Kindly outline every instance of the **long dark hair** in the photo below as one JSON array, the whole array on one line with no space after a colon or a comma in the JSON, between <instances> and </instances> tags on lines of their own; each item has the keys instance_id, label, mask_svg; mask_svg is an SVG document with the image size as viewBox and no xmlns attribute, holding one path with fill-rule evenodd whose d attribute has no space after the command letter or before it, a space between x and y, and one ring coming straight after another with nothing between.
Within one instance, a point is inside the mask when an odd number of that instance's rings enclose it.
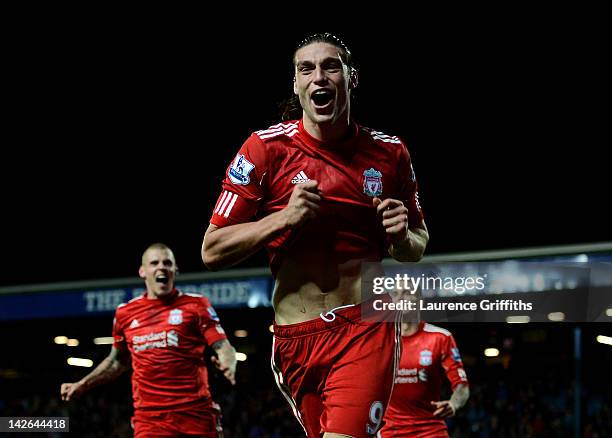
<instances>
[{"instance_id":1,"label":"long dark hair","mask_svg":"<svg viewBox=\"0 0 612 438\"><path fill-rule=\"evenodd\" d=\"M342 61L349 68L349 72L351 75L356 68L353 64L352 55L346 44L338 37L330 33L316 33L307 36L297 45L293 52L292 60L295 65L295 55L298 50L313 43L321 42L333 45L339 49L339 55ZM279 105L281 112L281 119L284 121L302 118L301 117L302 111L298 96L292 95L291 97L285 100Z\"/></svg>"}]
</instances>

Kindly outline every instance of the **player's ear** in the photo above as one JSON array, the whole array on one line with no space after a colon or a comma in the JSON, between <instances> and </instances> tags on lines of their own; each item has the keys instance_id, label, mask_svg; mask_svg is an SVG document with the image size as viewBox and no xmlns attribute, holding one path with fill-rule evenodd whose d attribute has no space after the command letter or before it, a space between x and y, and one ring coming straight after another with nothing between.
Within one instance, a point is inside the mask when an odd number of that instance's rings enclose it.
<instances>
[{"instance_id":1,"label":"player's ear","mask_svg":"<svg viewBox=\"0 0 612 438\"><path fill-rule=\"evenodd\" d=\"M297 85L296 81L296 77L294 75L293 80L293 91L295 95L298 95Z\"/></svg>"},{"instance_id":2,"label":"player's ear","mask_svg":"<svg viewBox=\"0 0 612 438\"><path fill-rule=\"evenodd\" d=\"M138 272L139 273L139 277L144 279L146 275L145 274L145 270L143 266L141 265Z\"/></svg>"}]
</instances>

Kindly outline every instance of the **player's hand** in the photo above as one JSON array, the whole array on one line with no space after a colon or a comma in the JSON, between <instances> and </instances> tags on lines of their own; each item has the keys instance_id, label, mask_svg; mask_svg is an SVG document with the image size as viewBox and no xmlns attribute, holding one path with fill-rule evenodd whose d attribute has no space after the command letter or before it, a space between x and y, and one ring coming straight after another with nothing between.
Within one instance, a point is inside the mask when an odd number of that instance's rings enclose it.
<instances>
[{"instance_id":1,"label":"player's hand","mask_svg":"<svg viewBox=\"0 0 612 438\"><path fill-rule=\"evenodd\" d=\"M65 401L69 401L80 396L84 391L84 385L78 381L74 383L62 383L60 390L61 395L61 399Z\"/></svg>"},{"instance_id":2,"label":"player's hand","mask_svg":"<svg viewBox=\"0 0 612 438\"><path fill-rule=\"evenodd\" d=\"M304 183L296 184L294 188L288 203L284 210L287 220L288 225L293 228L301 225L310 219L315 218L319 210L321 199L320 192L318 188L318 181L311 180Z\"/></svg>"},{"instance_id":3,"label":"player's hand","mask_svg":"<svg viewBox=\"0 0 612 438\"><path fill-rule=\"evenodd\" d=\"M212 355L211 359L216 368L223 373L224 377L234 386L236 382L235 380L236 366L235 350L232 357L228 354L222 354L218 357Z\"/></svg>"},{"instance_id":4,"label":"player's hand","mask_svg":"<svg viewBox=\"0 0 612 438\"><path fill-rule=\"evenodd\" d=\"M454 416L457 411L449 399L444 401L432 401L431 404L437 409L433 413L434 416L440 418L446 418Z\"/></svg>"},{"instance_id":5,"label":"player's hand","mask_svg":"<svg viewBox=\"0 0 612 438\"><path fill-rule=\"evenodd\" d=\"M382 224L386 232L391 238L393 243L399 243L405 241L408 236L408 210L401 201L390 198L386 199L383 201L379 198L375 197L373 200L373 204L382 220Z\"/></svg>"}]
</instances>

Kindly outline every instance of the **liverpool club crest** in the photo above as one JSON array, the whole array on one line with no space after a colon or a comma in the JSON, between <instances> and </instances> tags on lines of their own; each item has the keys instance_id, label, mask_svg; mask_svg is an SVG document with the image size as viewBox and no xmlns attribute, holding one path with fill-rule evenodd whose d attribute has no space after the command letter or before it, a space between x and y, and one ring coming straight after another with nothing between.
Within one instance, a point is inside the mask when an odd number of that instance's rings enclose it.
<instances>
[{"instance_id":1,"label":"liverpool club crest","mask_svg":"<svg viewBox=\"0 0 612 438\"><path fill-rule=\"evenodd\" d=\"M432 352L428 350L423 350L420 352L419 365L424 366L430 366L432 363Z\"/></svg>"},{"instance_id":2,"label":"liverpool club crest","mask_svg":"<svg viewBox=\"0 0 612 438\"><path fill-rule=\"evenodd\" d=\"M363 188L365 194L372 197L376 197L382 195L383 188L382 181L382 173L378 171L371 167L370 169L363 172L364 177Z\"/></svg>"},{"instance_id":3,"label":"liverpool club crest","mask_svg":"<svg viewBox=\"0 0 612 438\"><path fill-rule=\"evenodd\" d=\"M183 311L179 309L175 309L170 311L168 322L169 323L173 325L177 325L181 324L183 320L182 312Z\"/></svg>"}]
</instances>

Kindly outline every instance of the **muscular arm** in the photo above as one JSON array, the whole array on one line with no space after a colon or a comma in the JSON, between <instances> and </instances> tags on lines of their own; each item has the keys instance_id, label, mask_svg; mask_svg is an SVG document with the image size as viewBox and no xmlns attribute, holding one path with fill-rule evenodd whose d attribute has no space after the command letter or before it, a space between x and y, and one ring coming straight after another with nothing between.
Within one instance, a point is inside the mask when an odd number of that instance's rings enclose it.
<instances>
[{"instance_id":1,"label":"muscular arm","mask_svg":"<svg viewBox=\"0 0 612 438\"><path fill-rule=\"evenodd\" d=\"M305 183L296 185L286 207L279 211L271 214L258 221L232 225L220 228L212 224L207 228L202 247L202 258L205 264L209 269L214 270L232 266L249 257L288 229L300 226L306 221L316 216L321 199L318 189L317 181L312 180Z\"/></svg>"},{"instance_id":2,"label":"muscular arm","mask_svg":"<svg viewBox=\"0 0 612 438\"><path fill-rule=\"evenodd\" d=\"M373 204L376 208L386 232L391 238L391 245L389 249L390 255L399 262L414 262L419 261L422 257L429 238L427 227L422 220L420 224L411 226L408 222L409 213L403 202L395 199L389 198L383 201L378 198L373 198Z\"/></svg>"},{"instance_id":3,"label":"muscular arm","mask_svg":"<svg viewBox=\"0 0 612 438\"><path fill-rule=\"evenodd\" d=\"M281 211L272 214L256 222L249 222L220 228L214 225L210 224L205 234L202 249L202 258L206 266L211 270L216 270L232 266L244 260L262 248L272 240L284 232L287 228L287 222Z\"/></svg>"},{"instance_id":4,"label":"muscular arm","mask_svg":"<svg viewBox=\"0 0 612 438\"><path fill-rule=\"evenodd\" d=\"M96 386L110 382L118 377L124 372L129 369L129 354L126 350L122 350L112 347L110 354L91 372L78 382L74 383L63 383L61 386L61 393L62 399L67 401L79 396L90 389Z\"/></svg>"},{"instance_id":5,"label":"muscular arm","mask_svg":"<svg viewBox=\"0 0 612 438\"><path fill-rule=\"evenodd\" d=\"M455 388L451 397L450 401L455 409L455 411L461 408L466 404L470 394L469 387L463 384L458 384Z\"/></svg>"},{"instance_id":6,"label":"muscular arm","mask_svg":"<svg viewBox=\"0 0 612 438\"><path fill-rule=\"evenodd\" d=\"M235 382L235 376L237 360L236 359L236 351L226 338L215 343L211 346L218 356L211 359L215 365L233 385Z\"/></svg>"},{"instance_id":7,"label":"muscular arm","mask_svg":"<svg viewBox=\"0 0 612 438\"><path fill-rule=\"evenodd\" d=\"M407 229L406 238L400 242L394 243L390 246L389 251L390 255L396 260L402 262L414 262L419 261L422 257L429 239L428 229L423 221L418 227Z\"/></svg>"}]
</instances>

